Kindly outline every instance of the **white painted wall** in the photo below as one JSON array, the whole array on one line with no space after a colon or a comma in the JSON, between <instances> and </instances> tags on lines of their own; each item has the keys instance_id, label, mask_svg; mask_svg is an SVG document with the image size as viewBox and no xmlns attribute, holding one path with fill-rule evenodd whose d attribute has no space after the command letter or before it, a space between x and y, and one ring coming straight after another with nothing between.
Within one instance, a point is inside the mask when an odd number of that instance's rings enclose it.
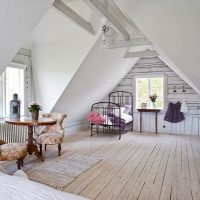
<instances>
[{"instance_id":1,"label":"white painted wall","mask_svg":"<svg viewBox=\"0 0 200 200\"><path fill-rule=\"evenodd\" d=\"M71 123L77 121L81 119L85 119L86 114L88 114L93 103L103 100L108 93L112 90L129 71L132 67L137 61L137 58L133 59L122 59L127 50L125 49L115 49L111 50L102 48L100 48L101 44L101 38L100 38L86 58L70 82L57 102L52 111L61 112L66 112L68 116L66 120L67 123Z\"/></svg>"},{"instance_id":2,"label":"white painted wall","mask_svg":"<svg viewBox=\"0 0 200 200\"><path fill-rule=\"evenodd\" d=\"M33 72L34 84L35 98L38 103L42 106L44 112L49 112L53 107L75 73L85 58L92 47L95 43L99 35L98 32L95 36L88 33L88 32L81 28L71 20L54 8L52 7L47 13L38 25L32 34L31 39L33 44L32 49L32 58Z\"/></svg>"},{"instance_id":3,"label":"white painted wall","mask_svg":"<svg viewBox=\"0 0 200 200\"><path fill-rule=\"evenodd\" d=\"M132 19L143 33L145 35L152 41L154 45L156 50L162 55L162 58L165 62L167 64L197 91L200 92L200 80L199 76L200 72L200 58L199 60L200 55L199 51L200 41L200 28L199 24L200 14L200 0L175 0L177 1L171 0L115 0L119 7L126 12Z\"/></svg>"},{"instance_id":4,"label":"white painted wall","mask_svg":"<svg viewBox=\"0 0 200 200\"><path fill-rule=\"evenodd\" d=\"M0 73L2 73L5 68L23 44L40 20L49 8L53 2L53 0L28 0L30 1L24 0L1 0L0 3L0 60Z\"/></svg>"}]
</instances>

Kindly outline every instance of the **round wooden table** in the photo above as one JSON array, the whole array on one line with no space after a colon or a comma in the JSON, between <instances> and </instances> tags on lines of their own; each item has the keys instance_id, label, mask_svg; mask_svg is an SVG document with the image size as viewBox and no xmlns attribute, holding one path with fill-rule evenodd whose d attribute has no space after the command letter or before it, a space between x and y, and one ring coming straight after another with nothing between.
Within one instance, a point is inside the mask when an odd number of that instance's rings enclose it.
<instances>
[{"instance_id":1,"label":"round wooden table","mask_svg":"<svg viewBox=\"0 0 200 200\"><path fill-rule=\"evenodd\" d=\"M27 126L28 126L28 140L27 149L29 154L32 155L33 151L34 152L37 158L43 161L44 159L38 150L37 146L34 144L33 131L33 127L36 126L41 126L52 125L56 124L56 120L55 120L48 118L40 118L36 121L35 121L30 118L26 117L22 117L19 119L10 119L10 118L5 120L6 123L14 125Z\"/></svg>"}]
</instances>

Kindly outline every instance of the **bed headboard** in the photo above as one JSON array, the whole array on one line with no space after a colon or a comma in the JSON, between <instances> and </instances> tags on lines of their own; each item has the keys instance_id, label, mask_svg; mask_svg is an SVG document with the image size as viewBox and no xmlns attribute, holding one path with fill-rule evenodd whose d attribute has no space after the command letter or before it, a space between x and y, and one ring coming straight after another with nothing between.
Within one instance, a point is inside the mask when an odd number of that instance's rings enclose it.
<instances>
[{"instance_id":1,"label":"bed headboard","mask_svg":"<svg viewBox=\"0 0 200 200\"><path fill-rule=\"evenodd\" d=\"M116 91L109 94L109 102L111 102L121 105L125 104L129 105L133 105L133 97L132 93L124 91Z\"/></svg>"},{"instance_id":2,"label":"bed headboard","mask_svg":"<svg viewBox=\"0 0 200 200\"><path fill-rule=\"evenodd\" d=\"M124 91L114 91L116 92L111 92L109 95L109 102L115 103L121 105L132 105L132 110L131 108L132 113L130 114L133 114L133 97L132 93Z\"/></svg>"}]
</instances>

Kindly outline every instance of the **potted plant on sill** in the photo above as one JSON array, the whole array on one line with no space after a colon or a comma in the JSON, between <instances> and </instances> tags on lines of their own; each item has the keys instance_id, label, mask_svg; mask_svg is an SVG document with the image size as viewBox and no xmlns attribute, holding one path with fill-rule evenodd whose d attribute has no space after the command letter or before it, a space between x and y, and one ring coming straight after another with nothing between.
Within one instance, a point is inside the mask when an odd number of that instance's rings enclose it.
<instances>
[{"instance_id":1,"label":"potted plant on sill","mask_svg":"<svg viewBox=\"0 0 200 200\"><path fill-rule=\"evenodd\" d=\"M30 103L30 104L28 108L28 109L31 114L32 120L36 120L37 122L39 115L39 111L42 110L41 106L36 103L37 102L34 102Z\"/></svg>"},{"instance_id":2,"label":"potted plant on sill","mask_svg":"<svg viewBox=\"0 0 200 200\"><path fill-rule=\"evenodd\" d=\"M154 109L155 107L156 109L156 104L155 103L158 96L156 95L158 94L153 94L149 96L150 99L152 103Z\"/></svg>"}]
</instances>

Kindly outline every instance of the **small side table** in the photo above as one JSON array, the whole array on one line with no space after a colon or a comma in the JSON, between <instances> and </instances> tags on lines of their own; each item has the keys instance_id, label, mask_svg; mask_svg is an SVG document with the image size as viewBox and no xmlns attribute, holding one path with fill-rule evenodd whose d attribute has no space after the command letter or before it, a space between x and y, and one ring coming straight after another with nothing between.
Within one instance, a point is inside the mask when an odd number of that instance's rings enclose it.
<instances>
[{"instance_id":1,"label":"small side table","mask_svg":"<svg viewBox=\"0 0 200 200\"><path fill-rule=\"evenodd\" d=\"M41 126L52 125L56 124L56 120L55 120L48 118L40 118L36 121L33 120L27 117L22 117L19 119L9 119L9 118L5 120L6 123L14 125L27 126L28 126L28 141L27 146L28 152L31 156L34 153L38 159L43 161L44 159L39 152L36 144L34 144L33 131L33 127L36 126Z\"/></svg>"},{"instance_id":2,"label":"small side table","mask_svg":"<svg viewBox=\"0 0 200 200\"><path fill-rule=\"evenodd\" d=\"M154 112L155 114L155 131L156 135L158 131L157 130L157 115L159 111L160 113L160 109L138 109L137 109L139 113L140 111L140 132L142 132L142 113L145 112Z\"/></svg>"}]
</instances>

